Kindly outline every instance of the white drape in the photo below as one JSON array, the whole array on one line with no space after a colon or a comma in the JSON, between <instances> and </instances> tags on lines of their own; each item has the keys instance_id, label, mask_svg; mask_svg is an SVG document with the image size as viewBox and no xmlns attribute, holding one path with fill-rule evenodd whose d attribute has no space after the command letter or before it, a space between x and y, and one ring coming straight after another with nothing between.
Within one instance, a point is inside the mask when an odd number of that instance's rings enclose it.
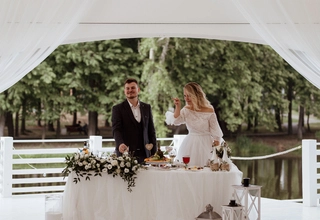
<instances>
[{"instance_id":1,"label":"white drape","mask_svg":"<svg viewBox=\"0 0 320 220\"><path fill-rule=\"evenodd\" d=\"M309 81L317 87L320 88L320 15L320 0L233 0L234 3L254 28L267 43L294 68Z\"/></svg>"},{"instance_id":2,"label":"white drape","mask_svg":"<svg viewBox=\"0 0 320 220\"><path fill-rule=\"evenodd\" d=\"M56 49L74 28L85 11L91 5L90 0L4 0L0 0L0 88L0 92L2 92L10 87L18 81L41 62Z\"/></svg>"}]
</instances>

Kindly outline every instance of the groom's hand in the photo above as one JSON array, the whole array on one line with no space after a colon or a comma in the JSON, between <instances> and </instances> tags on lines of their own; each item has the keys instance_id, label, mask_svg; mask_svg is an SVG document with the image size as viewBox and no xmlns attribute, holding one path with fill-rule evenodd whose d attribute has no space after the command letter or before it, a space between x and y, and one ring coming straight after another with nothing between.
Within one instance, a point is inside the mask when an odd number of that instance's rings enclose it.
<instances>
[{"instance_id":1,"label":"groom's hand","mask_svg":"<svg viewBox=\"0 0 320 220\"><path fill-rule=\"evenodd\" d=\"M124 153L128 148L125 144L120 144L119 147L119 151L120 153Z\"/></svg>"}]
</instances>

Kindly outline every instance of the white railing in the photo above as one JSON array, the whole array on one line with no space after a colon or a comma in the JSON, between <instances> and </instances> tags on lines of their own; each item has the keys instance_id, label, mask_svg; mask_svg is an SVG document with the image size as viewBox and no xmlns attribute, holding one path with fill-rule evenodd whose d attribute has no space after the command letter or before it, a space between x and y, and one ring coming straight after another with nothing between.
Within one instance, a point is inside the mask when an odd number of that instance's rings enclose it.
<instances>
[{"instance_id":1,"label":"white railing","mask_svg":"<svg viewBox=\"0 0 320 220\"><path fill-rule=\"evenodd\" d=\"M94 153L101 152L113 152L115 147L102 147L102 142L114 142L114 139L104 139L100 136L90 136L90 139L66 139L44 140L15 140L11 137L2 137L0 143L0 194L4 197L10 197L19 194L42 193L62 192L67 178L63 179L62 172L64 165L64 157L68 154L76 152L78 148L82 147L84 141L89 141L90 148ZM302 164L303 186L303 204L307 206L317 206L320 199L320 161L316 158L320 158L320 150L316 147L320 145L314 140L302 140ZM34 149L27 148L21 149L16 149L13 144L24 143L54 143L76 143L77 146L70 148L64 148L62 147L46 149L42 148ZM158 138L158 140L165 141L173 141L174 148L178 149L185 135L174 135L174 138ZM54 164L54 168L35 168L40 164L50 164ZM44 156L41 158L27 158L27 155L38 155ZM16 168L19 164L28 165L28 169ZM58 155L52 158L47 158L46 155Z\"/></svg>"},{"instance_id":2,"label":"white railing","mask_svg":"<svg viewBox=\"0 0 320 220\"><path fill-rule=\"evenodd\" d=\"M303 204L306 206L316 206L319 204L320 196L320 158L320 150L316 147L320 145L320 143L317 143L316 140L311 139L307 140L302 140L302 175L303 179L302 183L303 189Z\"/></svg>"},{"instance_id":3,"label":"white railing","mask_svg":"<svg viewBox=\"0 0 320 220\"><path fill-rule=\"evenodd\" d=\"M2 137L0 144L0 194L4 197L10 197L13 195L37 193L56 193L63 192L66 180L68 179L62 176L62 171L64 167L64 159L67 154L72 154L82 147L85 141L89 141L90 150L94 153L103 152L114 152L114 147L103 147L103 142L114 142L114 139L104 139L100 136L90 136L90 139L66 139L44 140L15 140L11 137ZM41 143L65 143L74 143L75 147L68 148L58 147L46 149L42 148L34 149L26 148L20 149L16 149L14 145L19 143ZM176 135L172 138L158 138L157 141L168 141L173 142L173 147L177 149L185 135ZM35 168L40 165L43 166L46 164L51 164L50 168ZM28 168L20 168L16 166L27 165ZM32 155L38 158L27 158ZM48 158L47 155L55 156Z\"/></svg>"}]
</instances>

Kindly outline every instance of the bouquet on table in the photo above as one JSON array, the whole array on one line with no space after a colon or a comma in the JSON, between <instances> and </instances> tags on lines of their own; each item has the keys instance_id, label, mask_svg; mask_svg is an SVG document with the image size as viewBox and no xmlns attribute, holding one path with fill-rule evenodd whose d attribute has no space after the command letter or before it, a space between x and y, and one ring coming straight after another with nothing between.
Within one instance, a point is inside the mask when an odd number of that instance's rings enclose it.
<instances>
[{"instance_id":1,"label":"bouquet on table","mask_svg":"<svg viewBox=\"0 0 320 220\"><path fill-rule=\"evenodd\" d=\"M130 156L128 153L125 153L121 156L117 157L116 154L109 154L101 156L95 155L87 149L83 148L71 156L67 155L65 158L66 162L66 166L62 172L64 177L68 176L70 172L75 172L76 176L72 182L76 183L80 182L80 177L85 177L85 180L90 180L90 177L95 176L102 176L102 173L110 174L114 177L119 175L123 180L127 182L127 189L130 193L135 185L135 181L138 171L142 168L146 169L140 164L138 162L135 157Z\"/></svg>"},{"instance_id":2,"label":"bouquet on table","mask_svg":"<svg viewBox=\"0 0 320 220\"><path fill-rule=\"evenodd\" d=\"M210 167L212 171L219 171L217 170L229 171L230 169L231 163L232 163L230 159L231 153L231 149L225 141L223 141L220 146L214 146L213 149L212 153L212 157L210 161Z\"/></svg>"}]
</instances>

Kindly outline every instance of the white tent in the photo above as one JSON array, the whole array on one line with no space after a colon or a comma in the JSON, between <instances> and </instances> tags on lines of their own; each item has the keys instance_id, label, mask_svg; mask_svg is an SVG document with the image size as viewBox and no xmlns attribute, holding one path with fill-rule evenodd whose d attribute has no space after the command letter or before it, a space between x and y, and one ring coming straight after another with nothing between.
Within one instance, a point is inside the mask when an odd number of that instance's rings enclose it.
<instances>
[{"instance_id":1,"label":"white tent","mask_svg":"<svg viewBox=\"0 0 320 220\"><path fill-rule=\"evenodd\" d=\"M185 37L215 39L268 44L293 66L299 73L320 89L320 20L320 0L198 0L53 0L0 0L0 93L14 84L40 63L61 44L110 39L145 37Z\"/></svg>"}]
</instances>

